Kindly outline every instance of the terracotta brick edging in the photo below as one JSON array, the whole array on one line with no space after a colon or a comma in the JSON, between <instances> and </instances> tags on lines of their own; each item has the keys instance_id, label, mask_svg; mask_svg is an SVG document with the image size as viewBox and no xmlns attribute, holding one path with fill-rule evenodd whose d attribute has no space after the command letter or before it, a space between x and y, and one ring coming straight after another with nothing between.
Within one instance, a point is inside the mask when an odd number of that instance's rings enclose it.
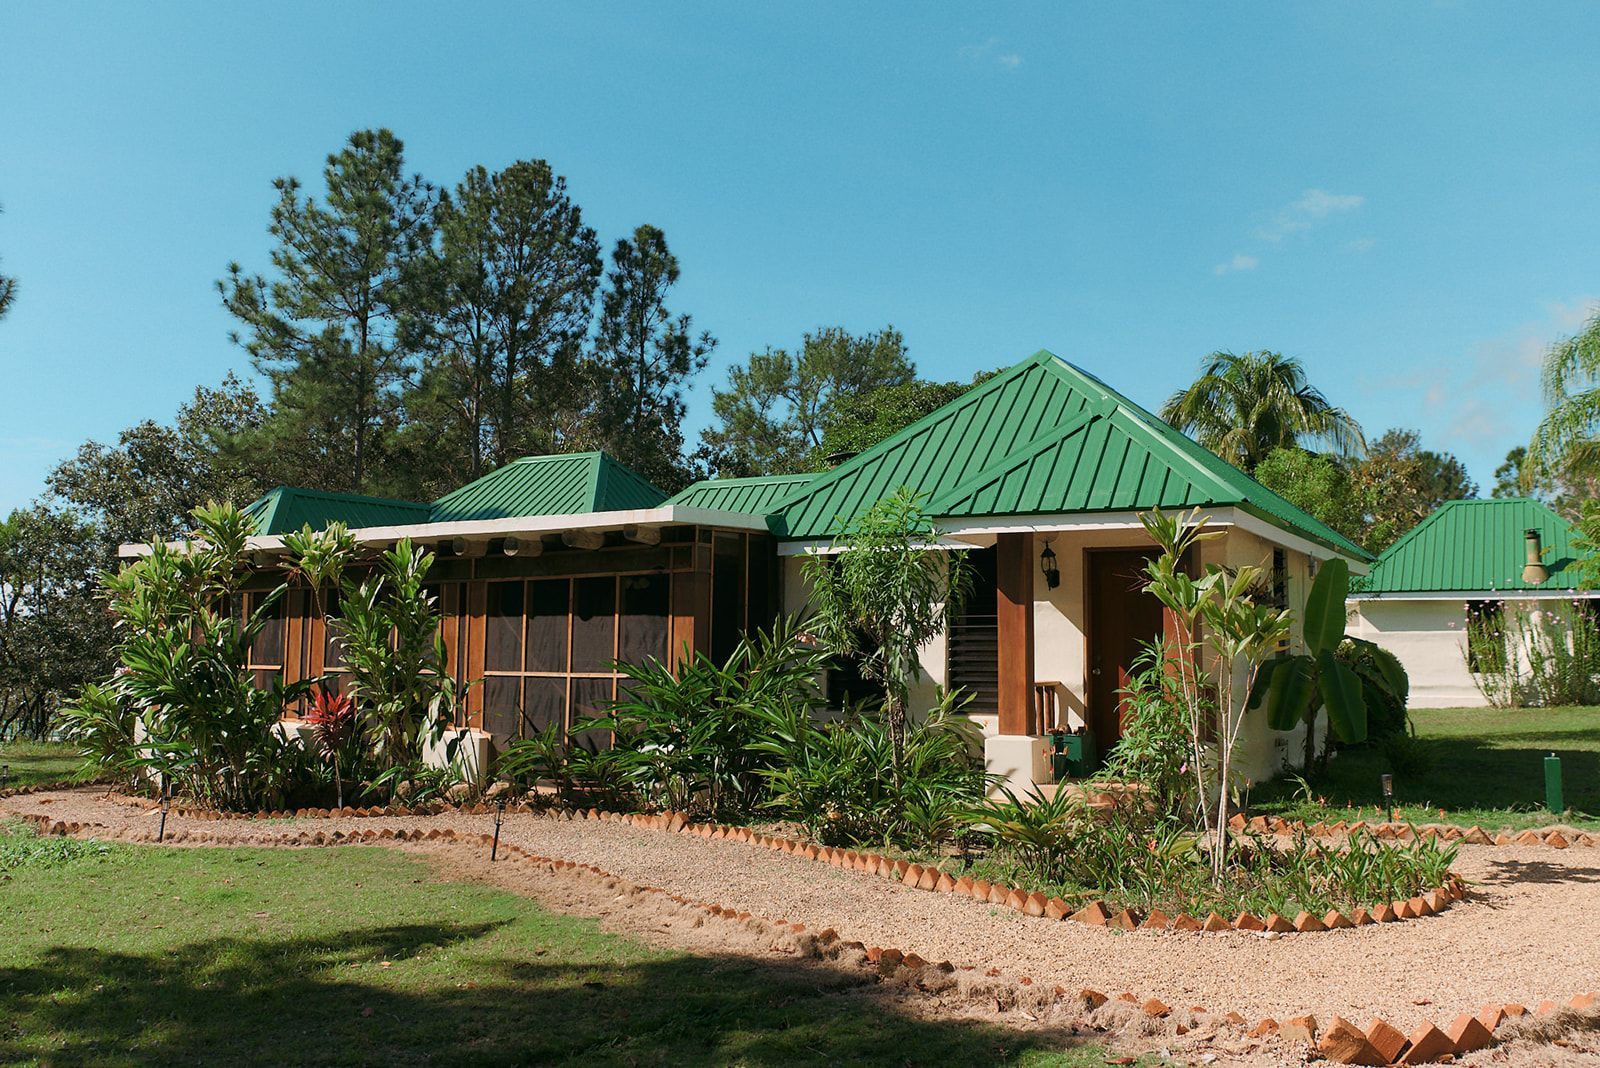
<instances>
[{"instance_id":1,"label":"terracotta brick edging","mask_svg":"<svg viewBox=\"0 0 1600 1068\"><path fill-rule=\"evenodd\" d=\"M825 847L729 825L690 823L680 812L651 815L605 813L591 809L577 814L582 818L605 819L640 827L747 843L893 880L917 890L954 893L1051 921L1069 920L1092 926L1125 930L1172 931L1195 933L1247 932L1265 935L1304 934L1421 918L1439 913L1467 895L1464 881L1453 873L1445 886L1424 891L1408 899L1355 909L1349 917L1335 909L1320 916L1304 911L1291 918L1272 913L1260 918L1246 911L1231 919L1214 912L1201 919L1184 912L1172 917L1157 908L1146 912L1129 908L1113 911L1098 900L1075 909L1063 899L964 876L954 877L938 868L841 848Z\"/></svg>"},{"instance_id":2,"label":"terracotta brick edging","mask_svg":"<svg viewBox=\"0 0 1600 1068\"><path fill-rule=\"evenodd\" d=\"M1518 832L1502 829L1492 834L1480 826L1463 827L1445 823L1428 823L1417 825L1401 822L1336 821L1308 824L1304 821L1260 816L1248 818L1241 814L1234 814L1228 825L1236 831L1285 836L1300 834L1316 837L1347 837L1364 829L1381 839L1408 841L1419 839L1432 839L1484 846L1541 845L1559 849L1600 846L1600 835L1564 825L1555 825Z\"/></svg>"},{"instance_id":3,"label":"terracotta brick edging","mask_svg":"<svg viewBox=\"0 0 1600 1068\"><path fill-rule=\"evenodd\" d=\"M1381 1018L1374 1018L1365 1030L1336 1015L1323 1029L1311 1014L1278 1020L1263 1018L1245 1032L1250 1036L1311 1045L1325 1059L1338 1064L1380 1065L1434 1063L1495 1044L1497 1032L1530 1012L1521 1004L1487 1004L1477 1013L1462 1013L1445 1029L1425 1020L1408 1035ZM904 981L928 990L946 988L957 966L946 960L933 963L915 953L843 940L832 927L811 932L803 925L684 897L657 887L638 886L591 865L530 853L514 843L501 842L499 847L509 860L530 864L554 874L582 874L609 881L627 894L658 895L710 918L756 928L809 936L814 944L838 957L847 951L859 952L860 966L871 970L879 982ZM493 835L461 833L452 828L385 829L281 834L277 846L327 847L370 843L422 841L489 846ZM602 814L592 809L582 815L675 832L752 842L821 859L821 848L738 828L688 823L680 813L650 816ZM1128 991L1112 997L1087 987L1074 993L1058 985L1050 991L1039 988L1038 995L1091 1014L1109 1004L1125 1005L1154 1020L1172 1016L1173 1008L1156 997L1140 998ZM902 882L923 886L931 869L894 861L884 870L885 858L835 849L827 862L869 870L875 860L882 874L895 873ZM233 846L263 846L258 837L221 832L179 830L165 837L167 842ZM1553 1015L1562 1011L1591 1012L1600 1007L1600 991L1574 996L1564 1005L1543 1001L1533 1015ZM50 820L47 816L21 816L46 834L65 835L94 829L102 825ZM111 837L134 842L154 842L153 832L117 830ZM1220 1015L1220 1022L1242 1030L1249 1020L1235 1011ZM1022 909L1032 914L1040 894L1022 897ZM1037 987L1030 976L1016 978L1017 987ZM931 889L955 890L941 885L950 877L942 872ZM1099 1031L1112 1030L1107 1021L1088 1021ZM1002 978L1000 971L990 967L985 978ZM1196 1005L1190 1014L1207 1014L1207 1010ZM1008 905L1021 892L1007 892Z\"/></svg>"}]
</instances>

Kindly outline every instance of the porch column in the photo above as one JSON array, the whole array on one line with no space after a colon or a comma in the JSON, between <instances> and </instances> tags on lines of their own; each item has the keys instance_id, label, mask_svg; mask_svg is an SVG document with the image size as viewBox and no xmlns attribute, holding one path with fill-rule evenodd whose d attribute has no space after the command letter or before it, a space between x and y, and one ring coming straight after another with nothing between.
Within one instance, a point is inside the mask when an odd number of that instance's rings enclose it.
<instances>
[{"instance_id":1,"label":"porch column","mask_svg":"<svg viewBox=\"0 0 1600 1068\"><path fill-rule=\"evenodd\" d=\"M1034 735L1038 729L1034 708L1034 630L1033 597L1034 539L1031 533L997 535L996 560L998 663L998 730L1001 735Z\"/></svg>"}]
</instances>

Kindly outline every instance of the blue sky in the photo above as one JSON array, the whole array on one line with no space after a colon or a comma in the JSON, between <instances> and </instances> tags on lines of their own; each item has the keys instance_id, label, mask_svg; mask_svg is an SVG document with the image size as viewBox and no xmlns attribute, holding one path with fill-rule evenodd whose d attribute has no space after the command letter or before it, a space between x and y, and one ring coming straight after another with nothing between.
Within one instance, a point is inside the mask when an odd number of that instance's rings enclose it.
<instances>
[{"instance_id":1,"label":"blue sky","mask_svg":"<svg viewBox=\"0 0 1600 1068\"><path fill-rule=\"evenodd\" d=\"M0 326L0 510L27 502L58 459L143 417L168 418L195 386L248 367L212 286L231 260L265 269L273 177L311 177L353 129L387 124L405 140L413 169L450 184L469 166L543 156L563 175L607 246L642 221L662 226L684 269L677 303L723 343L690 399L697 430L729 362L820 325L901 328L924 375L957 378L1050 348L1154 408L1213 349L1273 348L1304 359L1316 383L1374 433L1398 424L1463 457L1480 483L1538 419L1537 359L1600 298L1600 76L1588 43L1600 38L1600 8L1591 4L929 5L636 5L210 4L11 3L0 10L0 270L20 278L19 304Z\"/></svg>"}]
</instances>

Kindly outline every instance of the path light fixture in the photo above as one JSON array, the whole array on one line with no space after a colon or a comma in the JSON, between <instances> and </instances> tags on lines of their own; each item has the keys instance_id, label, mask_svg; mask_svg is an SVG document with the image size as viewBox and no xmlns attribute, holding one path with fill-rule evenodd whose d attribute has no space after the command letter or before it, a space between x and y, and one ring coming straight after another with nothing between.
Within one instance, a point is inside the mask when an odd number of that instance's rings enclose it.
<instances>
[{"instance_id":1,"label":"path light fixture","mask_svg":"<svg viewBox=\"0 0 1600 1068\"><path fill-rule=\"evenodd\" d=\"M1045 547L1040 558L1040 565L1046 581L1047 588L1054 589L1060 585L1060 573L1056 556L1050 546L1050 539L1046 539Z\"/></svg>"},{"instance_id":2,"label":"path light fixture","mask_svg":"<svg viewBox=\"0 0 1600 1068\"><path fill-rule=\"evenodd\" d=\"M9 764L0 764L0 789L4 789L9 785L10 775Z\"/></svg>"},{"instance_id":3,"label":"path light fixture","mask_svg":"<svg viewBox=\"0 0 1600 1068\"><path fill-rule=\"evenodd\" d=\"M160 819L157 842L161 843L164 839L165 826L171 803L171 783L169 774L162 771L160 781Z\"/></svg>"},{"instance_id":4,"label":"path light fixture","mask_svg":"<svg viewBox=\"0 0 1600 1068\"><path fill-rule=\"evenodd\" d=\"M494 824L494 832L491 850L491 862L495 862L497 858L498 843L506 807L506 801L503 795L496 801Z\"/></svg>"},{"instance_id":5,"label":"path light fixture","mask_svg":"<svg viewBox=\"0 0 1600 1068\"><path fill-rule=\"evenodd\" d=\"M1381 777L1381 788L1388 814L1388 822L1394 822L1394 802L1393 775L1385 773Z\"/></svg>"}]
</instances>

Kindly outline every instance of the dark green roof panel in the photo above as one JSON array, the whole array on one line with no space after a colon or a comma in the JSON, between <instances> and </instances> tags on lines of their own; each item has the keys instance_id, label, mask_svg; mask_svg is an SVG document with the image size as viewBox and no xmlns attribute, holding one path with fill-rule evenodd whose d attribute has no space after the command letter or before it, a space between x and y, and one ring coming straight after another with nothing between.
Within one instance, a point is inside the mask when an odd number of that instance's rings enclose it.
<instances>
[{"instance_id":1,"label":"dark green roof panel","mask_svg":"<svg viewBox=\"0 0 1600 1068\"><path fill-rule=\"evenodd\" d=\"M669 504L734 512L758 516L767 515L818 477L815 473L715 479L697 481L668 500Z\"/></svg>"},{"instance_id":2,"label":"dark green roof panel","mask_svg":"<svg viewBox=\"0 0 1600 1068\"><path fill-rule=\"evenodd\" d=\"M1192 441L1091 375L1044 351L981 385L871 449L824 474L780 508L779 526L789 539L833 537L839 517L848 520L903 484L928 494L927 510L939 519L1232 505L1356 559L1370 558L1358 546Z\"/></svg>"},{"instance_id":3,"label":"dark green roof panel","mask_svg":"<svg viewBox=\"0 0 1600 1068\"><path fill-rule=\"evenodd\" d=\"M342 522L352 529L424 523L429 520L430 505L420 503L350 494L344 494L290 487L277 487L243 508L244 513L256 520L258 535L274 535L298 530L307 525L319 530L332 522Z\"/></svg>"},{"instance_id":4,"label":"dark green roof panel","mask_svg":"<svg viewBox=\"0 0 1600 1068\"><path fill-rule=\"evenodd\" d=\"M479 520L654 508L663 502L666 495L650 482L604 452L580 453L519 458L446 495L433 504L431 522Z\"/></svg>"},{"instance_id":5,"label":"dark green roof panel","mask_svg":"<svg viewBox=\"0 0 1600 1068\"><path fill-rule=\"evenodd\" d=\"M1542 502L1527 498L1447 501L1382 554L1358 586L1358 592L1376 594L1459 592L1559 591L1576 587L1577 581L1571 570L1575 557L1570 523ZM1526 559L1525 535L1528 529L1539 530L1543 551L1542 561L1550 573L1547 581L1532 586L1521 579Z\"/></svg>"}]
</instances>

